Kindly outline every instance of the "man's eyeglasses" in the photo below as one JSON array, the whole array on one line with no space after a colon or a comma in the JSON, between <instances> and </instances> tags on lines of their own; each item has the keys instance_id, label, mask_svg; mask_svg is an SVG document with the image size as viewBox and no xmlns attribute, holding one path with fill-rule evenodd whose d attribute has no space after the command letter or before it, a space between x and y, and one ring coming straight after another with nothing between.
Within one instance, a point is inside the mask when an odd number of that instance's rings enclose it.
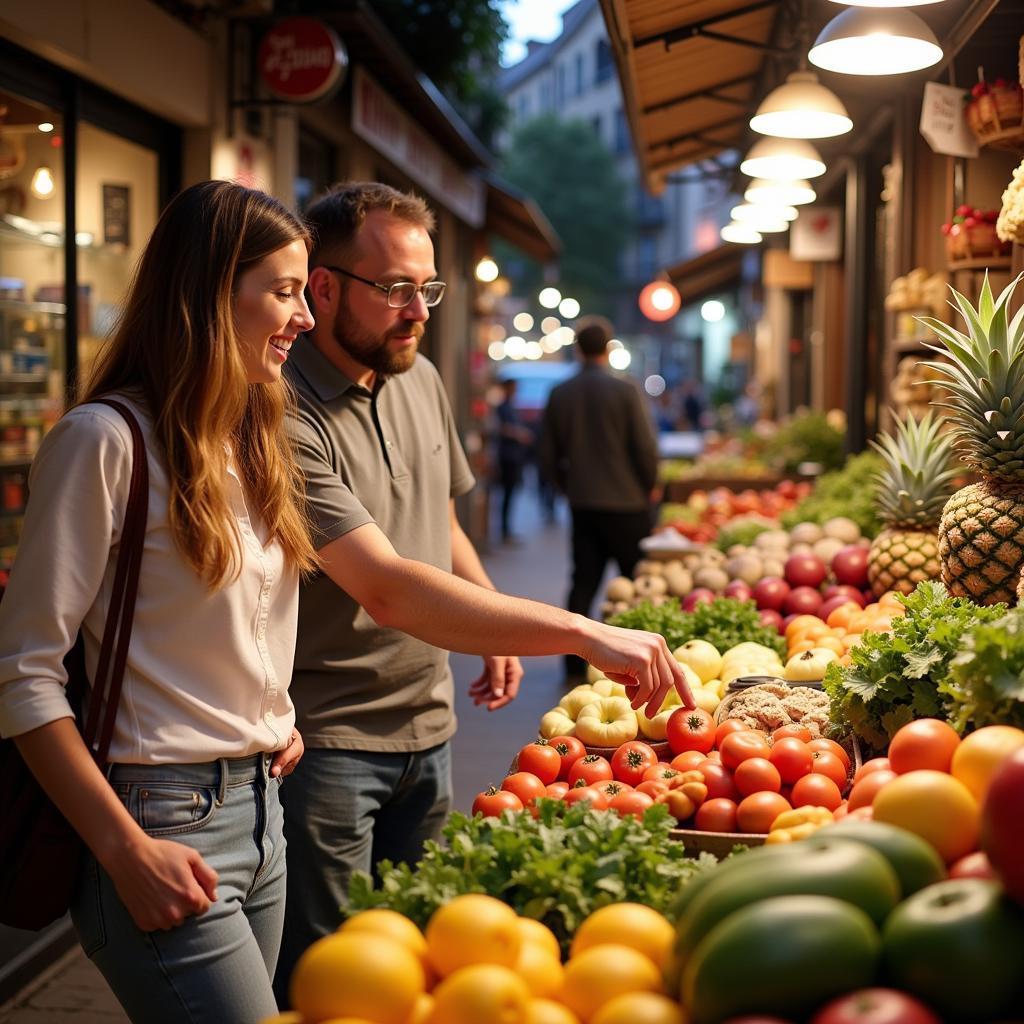
<instances>
[{"instance_id":1,"label":"man's eyeglasses","mask_svg":"<svg viewBox=\"0 0 1024 1024\"><path fill-rule=\"evenodd\" d=\"M390 285L385 285L362 277L337 266L323 265L324 269L341 274L384 292L387 297L388 306L392 308L404 308L413 301L417 293L422 293L425 305L430 308L438 305L444 296L446 283L442 281L432 281L420 286L410 281L400 281Z\"/></svg>"}]
</instances>

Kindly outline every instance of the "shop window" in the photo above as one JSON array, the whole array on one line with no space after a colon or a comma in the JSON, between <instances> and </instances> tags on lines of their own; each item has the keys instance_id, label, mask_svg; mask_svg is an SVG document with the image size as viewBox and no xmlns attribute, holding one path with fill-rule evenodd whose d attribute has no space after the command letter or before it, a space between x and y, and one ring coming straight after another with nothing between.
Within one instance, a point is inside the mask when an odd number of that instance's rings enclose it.
<instances>
[{"instance_id":1,"label":"shop window","mask_svg":"<svg viewBox=\"0 0 1024 1024\"><path fill-rule=\"evenodd\" d=\"M63 120L57 111L8 92L0 92L0 580L10 568L17 545L26 500L28 468L43 435L62 412L64 391L66 319L64 298L65 258Z\"/></svg>"},{"instance_id":2,"label":"shop window","mask_svg":"<svg viewBox=\"0 0 1024 1024\"><path fill-rule=\"evenodd\" d=\"M574 91L576 96L582 95L585 87L585 58L583 52L578 52L575 57L575 87Z\"/></svg>"},{"instance_id":3,"label":"shop window","mask_svg":"<svg viewBox=\"0 0 1024 1024\"><path fill-rule=\"evenodd\" d=\"M618 107L615 112L614 121L615 125L614 142L614 151L618 154L628 152L631 146L631 134L623 107Z\"/></svg>"},{"instance_id":4,"label":"shop window","mask_svg":"<svg viewBox=\"0 0 1024 1024\"><path fill-rule=\"evenodd\" d=\"M134 267L156 223L160 207L158 157L153 150L83 121L79 127L76 196L79 296L78 363L80 383L87 380L93 361L116 321Z\"/></svg>"},{"instance_id":5,"label":"shop window","mask_svg":"<svg viewBox=\"0 0 1024 1024\"><path fill-rule=\"evenodd\" d=\"M595 54L596 58L595 84L599 84L614 76L614 64L610 44L605 38L597 41Z\"/></svg>"},{"instance_id":6,"label":"shop window","mask_svg":"<svg viewBox=\"0 0 1024 1024\"><path fill-rule=\"evenodd\" d=\"M298 173L294 187L296 205L299 212L304 212L315 199L334 183L336 155L333 146L319 136L300 125L298 141Z\"/></svg>"},{"instance_id":7,"label":"shop window","mask_svg":"<svg viewBox=\"0 0 1024 1024\"><path fill-rule=\"evenodd\" d=\"M566 97L566 69L564 63L559 63L556 68L556 81L555 88L556 94L555 99L556 107L560 108L564 105Z\"/></svg>"}]
</instances>

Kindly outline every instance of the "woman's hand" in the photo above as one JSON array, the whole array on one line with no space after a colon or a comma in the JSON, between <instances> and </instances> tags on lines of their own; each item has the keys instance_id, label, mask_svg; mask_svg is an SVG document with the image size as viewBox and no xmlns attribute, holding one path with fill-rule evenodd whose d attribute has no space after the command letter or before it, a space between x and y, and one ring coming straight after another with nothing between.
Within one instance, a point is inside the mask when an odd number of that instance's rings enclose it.
<instances>
[{"instance_id":1,"label":"woman's hand","mask_svg":"<svg viewBox=\"0 0 1024 1024\"><path fill-rule=\"evenodd\" d=\"M270 772L271 777L286 777L293 772L304 752L304 743L297 729L293 729L286 747L276 752L271 765Z\"/></svg>"},{"instance_id":2,"label":"woman's hand","mask_svg":"<svg viewBox=\"0 0 1024 1024\"><path fill-rule=\"evenodd\" d=\"M695 703L692 693L680 666L672 655L663 637L657 634L611 626L587 620L585 648L579 654L610 679L625 685L633 708L638 709L646 703L645 713L651 718L657 713L670 689L674 686L685 708L693 708Z\"/></svg>"},{"instance_id":3,"label":"woman's hand","mask_svg":"<svg viewBox=\"0 0 1024 1024\"><path fill-rule=\"evenodd\" d=\"M194 849L177 842L157 839L144 835L139 843L123 850L103 866L111 876L118 894L135 923L142 931L169 930L182 924L186 917L204 914L217 898L216 884L219 876Z\"/></svg>"}]
</instances>

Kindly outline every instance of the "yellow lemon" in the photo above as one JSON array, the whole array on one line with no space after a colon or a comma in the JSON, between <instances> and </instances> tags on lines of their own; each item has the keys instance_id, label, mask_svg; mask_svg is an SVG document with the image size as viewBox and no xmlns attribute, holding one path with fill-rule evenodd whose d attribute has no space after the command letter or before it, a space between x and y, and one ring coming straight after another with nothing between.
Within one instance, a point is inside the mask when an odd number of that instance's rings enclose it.
<instances>
[{"instance_id":1,"label":"yellow lemon","mask_svg":"<svg viewBox=\"0 0 1024 1024\"><path fill-rule=\"evenodd\" d=\"M564 972L561 962L550 954L549 949L534 942L525 942L521 948L514 970L526 984L532 996L543 998L556 998L561 990Z\"/></svg>"},{"instance_id":2,"label":"yellow lemon","mask_svg":"<svg viewBox=\"0 0 1024 1024\"><path fill-rule=\"evenodd\" d=\"M550 952L556 959L561 960L561 950L558 940L554 934L547 926L533 918L518 917L518 925L523 942L533 942L540 945Z\"/></svg>"},{"instance_id":3,"label":"yellow lemon","mask_svg":"<svg viewBox=\"0 0 1024 1024\"><path fill-rule=\"evenodd\" d=\"M535 999L530 1000L525 1024L580 1024L579 1019L566 1007L562 1004L548 999Z\"/></svg>"},{"instance_id":4,"label":"yellow lemon","mask_svg":"<svg viewBox=\"0 0 1024 1024\"><path fill-rule=\"evenodd\" d=\"M453 972L440 983L434 993L434 1008L428 1024L521 1024L525 1024L530 995L525 983L508 967L492 964L472 964Z\"/></svg>"},{"instance_id":5,"label":"yellow lemon","mask_svg":"<svg viewBox=\"0 0 1024 1024\"><path fill-rule=\"evenodd\" d=\"M634 992L615 997L598 1010L592 1019L591 1024L685 1024L685 1018L681 1006L665 996L649 992Z\"/></svg>"},{"instance_id":6,"label":"yellow lemon","mask_svg":"<svg viewBox=\"0 0 1024 1024\"><path fill-rule=\"evenodd\" d=\"M348 919L339 927L338 931L345 934L367 932L384 936L397 941L416 955L424 969L427 989L432 988L435 980L428 956L426 939L416 924L402 914L386 908L376 908L360 913Z\"/></svg>"},{"instance_id":7,"label":"yellow lemon","mask_svg":"<svg viewBox=\"0 0 1024 1024\"><path fill-rule=\"evenodd\" d=\"M402 945L391 939L367 933L344 934L335 933L317 941L305 951L295 968L290 984L291 1004L309 1024L344 1017L362 1018L375 1024L406 1024L418 998L425 988L424 972L418 959Z\"/></svg>"},{"instance_id":8,"label":"yellow lemon","mask_svg":"<svg viewBox=\"0 0 1024 1024\"><path fill-rule=\"evenodd\" d=\"M522 942L517 916L511 908L495 898L481 894L466 894L455 898L435 911L426 928L426 939L430 963L443 978L463 966L487 963L513 967L518 957Z\"/></svg>"},{"instance_id":9,"label":"yellow lemon","mask_svg":"<svg viewBox=\"0 0 1024 1024\"><path fill-rule=\"evenodd\" d=\"M624 902L607 905L592 913L581 925L574 937L571 948L571 956L589 948L610 943L625 945L634 949L646 956L662 970L665 966L675 938L675 931L666 918L657 911L642 904Z\"/></svg>"},{"instance_id":10,"label":"yellow lemon","mask_svg":"<svg viewBox=\"0 0 1024 1024\"><path fill-rule=\"evenodd\" d=\"M662 992L661 973L650 958L630 947L619 944L605 944L586 949L570 958L565 968L561 1000L587 1024L600 1008L617 996L634 992Z\"/></svg>"}]
</instances>

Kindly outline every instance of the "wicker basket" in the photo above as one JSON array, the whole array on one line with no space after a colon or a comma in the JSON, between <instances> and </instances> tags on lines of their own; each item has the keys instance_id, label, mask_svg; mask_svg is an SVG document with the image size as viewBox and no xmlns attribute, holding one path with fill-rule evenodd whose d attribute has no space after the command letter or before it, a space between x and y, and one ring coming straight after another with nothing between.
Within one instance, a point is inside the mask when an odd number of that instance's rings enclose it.
<instances>
[{"instance_id":1,"label":"wicker basket","mask_svg":"<svg viewBox=\"0 0 1024 1024\"><path fill-rule=\"evenodd\" d=\"M1021 87L1017 82L1009 85L993 88L987 93L970 101L965 110L965 115L970 128L981 145L1005 138L1009 135L1021 131L1024 120L1024 98Z\"/></svg>"},{"instance_id":2,"label":"wicker basket","mask_svg":"<svg viewBox=\"0 0 1024 1024\"><path fill-rule=\"evenodd\" d=\"M968 228L963 224L953 224L945 238L947 258L953 262L960 260L999 257L1006 256L1011 250L1010 243L1002 242L996 235L995 224L984 222Z\"/></svg>"}]
</instances>

